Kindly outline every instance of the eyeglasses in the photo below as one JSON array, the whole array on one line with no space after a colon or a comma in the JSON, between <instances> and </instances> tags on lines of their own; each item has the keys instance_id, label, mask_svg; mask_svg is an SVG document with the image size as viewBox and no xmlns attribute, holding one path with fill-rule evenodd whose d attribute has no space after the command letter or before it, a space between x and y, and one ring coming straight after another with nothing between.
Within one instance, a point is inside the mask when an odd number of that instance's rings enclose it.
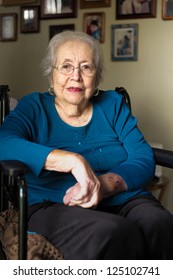
<instances>
[{"instance_id":1,"label":"eyeglasses","mask_svg":"<svg viewBox=\"0 0 173 280\"><path fill-rule=\"evenodd\" d=\"M74 67L74 66L68 63L65 64L57 66L51 66L56 69L61 73L65 75L70 75L75 71L73 70L78 69L86 76L92 76L96 69L97 69L96 67L89 64L84 64L78 67Z\"/></svg>"}]
</instances>

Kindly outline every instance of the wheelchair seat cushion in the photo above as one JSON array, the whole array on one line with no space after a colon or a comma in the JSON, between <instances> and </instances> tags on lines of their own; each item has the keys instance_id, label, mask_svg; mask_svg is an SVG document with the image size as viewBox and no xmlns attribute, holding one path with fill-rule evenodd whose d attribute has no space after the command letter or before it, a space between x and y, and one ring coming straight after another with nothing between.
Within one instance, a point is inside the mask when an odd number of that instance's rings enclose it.
<instances>
[{"instance_id":1,"label":"wheelchair seat cushion","mask_svg":"<svg viewBox=\"0 0 173 280\"><path fill-rule=\"evenodd\" d=\"M18 258L18 212L15 210L11 208L7 209L7 210L0 213L0 240L7 259L10 260L17 260ZM60 251L56 248L44 237L43 236L36 233L32 233L28 232L27 237L27 259L30 260L62 260L63 256Z\"/></svg>"}]
</instances>

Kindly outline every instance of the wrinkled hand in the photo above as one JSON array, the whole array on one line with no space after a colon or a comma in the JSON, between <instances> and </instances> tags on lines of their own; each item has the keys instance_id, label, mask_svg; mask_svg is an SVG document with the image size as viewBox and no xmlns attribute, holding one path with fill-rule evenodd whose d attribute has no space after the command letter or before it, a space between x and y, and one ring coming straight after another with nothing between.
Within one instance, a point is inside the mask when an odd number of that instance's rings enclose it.
<instances>
[{"instance_id":1,"label":"wrinkled hand","mask_svg":"<svg viewBox=\"0 0 173 280\"><path fill-rule=\"evenodd\" d=\"M75 185L68 189L65 195L63 200L65 205L80 205L81 207L88 208L96 206L102 199L104 197L109 196L113 194L127 190L127 186L123 179L119 175L112 173L108 173L97 177L89 164L84 157L78 154L72 152L56 149L50 152L47 157L44 165L44 169L67 173L71 172L75 178L77 182Z\"/></svg>"},{"instance_id":2,"label":"wrinkled hand","mask_svg":"<svg viewBox=\"0 0 173 280\"><path fill-rule=\"evenodd\" d=\"M102 199L102 198L107 197L116 193L121 192L127 190L127 186L125 182L119 175L112 173L108 173L98 177L98 179L100 183L100 188L97 188L97 190L94 188L91 190L96 190L96 193L95 193L91 191L85 192L86 196L83 196L83 200L81 196L80 196L82 191L79 183L76 183L75 185L68 189L64 197L64 204L71 206L76 205L78 205L82 207L87 208L97 205ZM97 198L96 200L95 198L95 194Z\"/></svg>"},{"instance_id":3,"label":"wrinkled hand","mask_svg":"<svg viewBox=\"0 0 173 280\"><path fill-rule=\"evenodd\" d=\"M63 199L64 204L69 206L78 205L84 208L90 208L95 206L99 203L100 199L100 193L99 188L97 189L96 187L92 189L90 188L89 188L85 191L80 187L79 183L76 183L76 184L68 189Z\"/></svg>"},{"instance_id":4,"label":"wrinkled hand","mask_svg":"<svg viewBox=\"0 0 173 280\"><path fill-rule=\"evenodd\" d=\"M65 195L64 200L65 205L80 205L87 208L97 205L100 199L100 182L89 164L84 157L79 154L63 150L55 149L50 152L47 157L44 165L44 169L67 173L71 172L75 178L77 182L76 186L72 186L72 189Z\"/></svg>"},{"instance_id":5,"label":"wrinkled hand","mask_svg":"<svg viewBox=\"0 0 173 280\"><path fill-rule=\"evenodd\" d=\"M68 189L65 195L63 200L65 205L70 205L68 206L76 205L80 205L81 207L88 208L95 206L99 203L100 199L100 182L92 169L86 160L82 157L80 157L80 163L75 165L75 166L71 171L75 178L76 178L77 182L75 185Z\"/></svg>"}]
</instances>

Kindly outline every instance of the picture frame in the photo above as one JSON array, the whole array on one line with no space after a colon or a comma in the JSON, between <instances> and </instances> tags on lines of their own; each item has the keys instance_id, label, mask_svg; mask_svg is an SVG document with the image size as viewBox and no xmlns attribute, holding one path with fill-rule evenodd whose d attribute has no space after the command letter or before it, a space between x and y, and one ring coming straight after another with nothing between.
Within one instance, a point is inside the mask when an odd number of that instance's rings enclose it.
<instances>
[{"instance_id":1,"label":"picture frame","mask_svg":"<svg viewBox=\"0 0 173 280\"><path fill-rule=\"evenodd\" d=\"M111 5L111 0L95 0L97 1L89 0L80 0L80 7L81 9L94 8L106 7L110 7Z\"/></svg>"},{"instance_id":2,"label":"picture frame","mask_svg":"<svg viewBox=\"0 0 173 280\"><path fill-rule=\"evenodd\" d=\"M55 25L49 26L49 40L55 35L66 30L70 30L74 31L75 29L75 25L73 24L66 24L64 25Z\"/></svg>"},{"instance_id":3,"label":"picture frame","mask_svg":"<svg viewBox=\"0 0 173 280\"><path fill-rule=\"evenodd\" d=\"M101 42L99 43L104 43L105 35L105 14L104 12L101 12L97 13L84 13L83 18L83 31L94 38L99 40Z\"/></svg>"},{"instance_id":4,"label":"picture frame","mask_svg":"<svg viewBox=\"0 0 173 280\"><path fill-rule=\"evenodd\" d=\"M39 32L40 27L39 24L39 6L21 6L20 17L20 29L21 33L34 33Z\"/></svg>"},{"instance_id":5,"label":"picture frame","mask_svg":"<svg viewBox=\"0 0 173 280\"><path fill-rule=\"evenodd\" d=\"M111 26L111 55L112 61L137 61L137 49L138 29L138 24L134 23L136 24L116 24Z\"/></svg>"},{"instance_id":6,"label":"picture frame","mask_svg":"<svg viewBox=\"0 0 173 280\"><path fill-rule=\"evenodd\" d=\"M117 0L116 3L116 19L129 19L144 18L152 18L156 17L156 10L157 0L154 0L144 1L141 3L136 3L135 5L137 6L134 6L133 2L129 4L128 0L126 0L122 2L121 0Z\"/></svg>"},{"instance_id":7,"label":"picture frame","mask_svg":"<svg viewBox=\"0 0 173 280\"><path fill-rule=\"evenodd\" d=\"M7 6L22 5L29 4L38 2L38 0L0 0L0 5L3 6Z\"/></svg>"},{"instance_id":8,"label":"picture frame","mask_svg":"<svg viewBox=\"0 0 173 280\"><path fill-rule=\"evenodd\" d=\"M12 41L16 41L17 39L17 14L15 13L3 13L5 14L0 14L0 41L7 42Z\"/></svg>"},{"instance_id":9,"label":"picture frame","mask_svg":"<svg viewBox=\"0 0 173 280\"><path fill-rule=\"evenodd\" d=\"M173 1L171 0L162 0L162 19L165 20L173 20Z\"/></svg>"},{"instance_id":10,"label":"picture frame","mask_svg":"<svg viewBox=\"0 0 173 280\"><path fill-rule=\"evenodd\" d=\"M59 1L55 0L42 0L40 6L41 4L41 19L45 19L64 18L73 18L77 17L77 1L75 0L62 0L62 5L59 4Z\"/></svg>"}]
</instances>

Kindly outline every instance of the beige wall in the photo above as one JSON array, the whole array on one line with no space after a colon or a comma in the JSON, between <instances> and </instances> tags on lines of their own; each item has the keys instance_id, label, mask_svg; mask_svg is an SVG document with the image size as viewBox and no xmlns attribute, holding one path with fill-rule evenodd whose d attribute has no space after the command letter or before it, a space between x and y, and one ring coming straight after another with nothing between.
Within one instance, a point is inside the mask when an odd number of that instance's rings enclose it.
<instances>
[{"instance_id":1,"label":"beige wall","mask_svg":"<svg viewBox=\"0 0 173 280\"><path fill-rule=\"evenodd\" d=\"M100 86L103 89L111 89L117 86L125 86L131 95L133 113L138 119L140 128L149 142L160 143L167 149L173 149L173 52L173 20L163 21L161 17L161 0L157 1L157 18L125 20L115 20L115 6L116 1L112 0L112 4L110 8L101 8L93 10L89 9L78 9L78 18L52 20L40 20L40 33L32 34L20 34L20 6L8 7L0 7L0 13L14 12L18 13L18 40L15 42L0 42L0 84L8 84L11 89L11 95L15 96L19 98L29 92L36 91L45 91L48 87L47 81L42 78L42 74L40 70L40 63L49 39L49 25L75 24L75 30L83 30L83 14L87 12L106 12L105 41L102 45L104 53L107 72L105 74L104 80ZM115 62L111 61L111 24L121 24L124 23L139 23L138 46L138 62ZM173 211L173 171L169 169L162 170L170 179L170 184L164 199L164 204L169 210Z\"/></svg>"}]
</instances>

